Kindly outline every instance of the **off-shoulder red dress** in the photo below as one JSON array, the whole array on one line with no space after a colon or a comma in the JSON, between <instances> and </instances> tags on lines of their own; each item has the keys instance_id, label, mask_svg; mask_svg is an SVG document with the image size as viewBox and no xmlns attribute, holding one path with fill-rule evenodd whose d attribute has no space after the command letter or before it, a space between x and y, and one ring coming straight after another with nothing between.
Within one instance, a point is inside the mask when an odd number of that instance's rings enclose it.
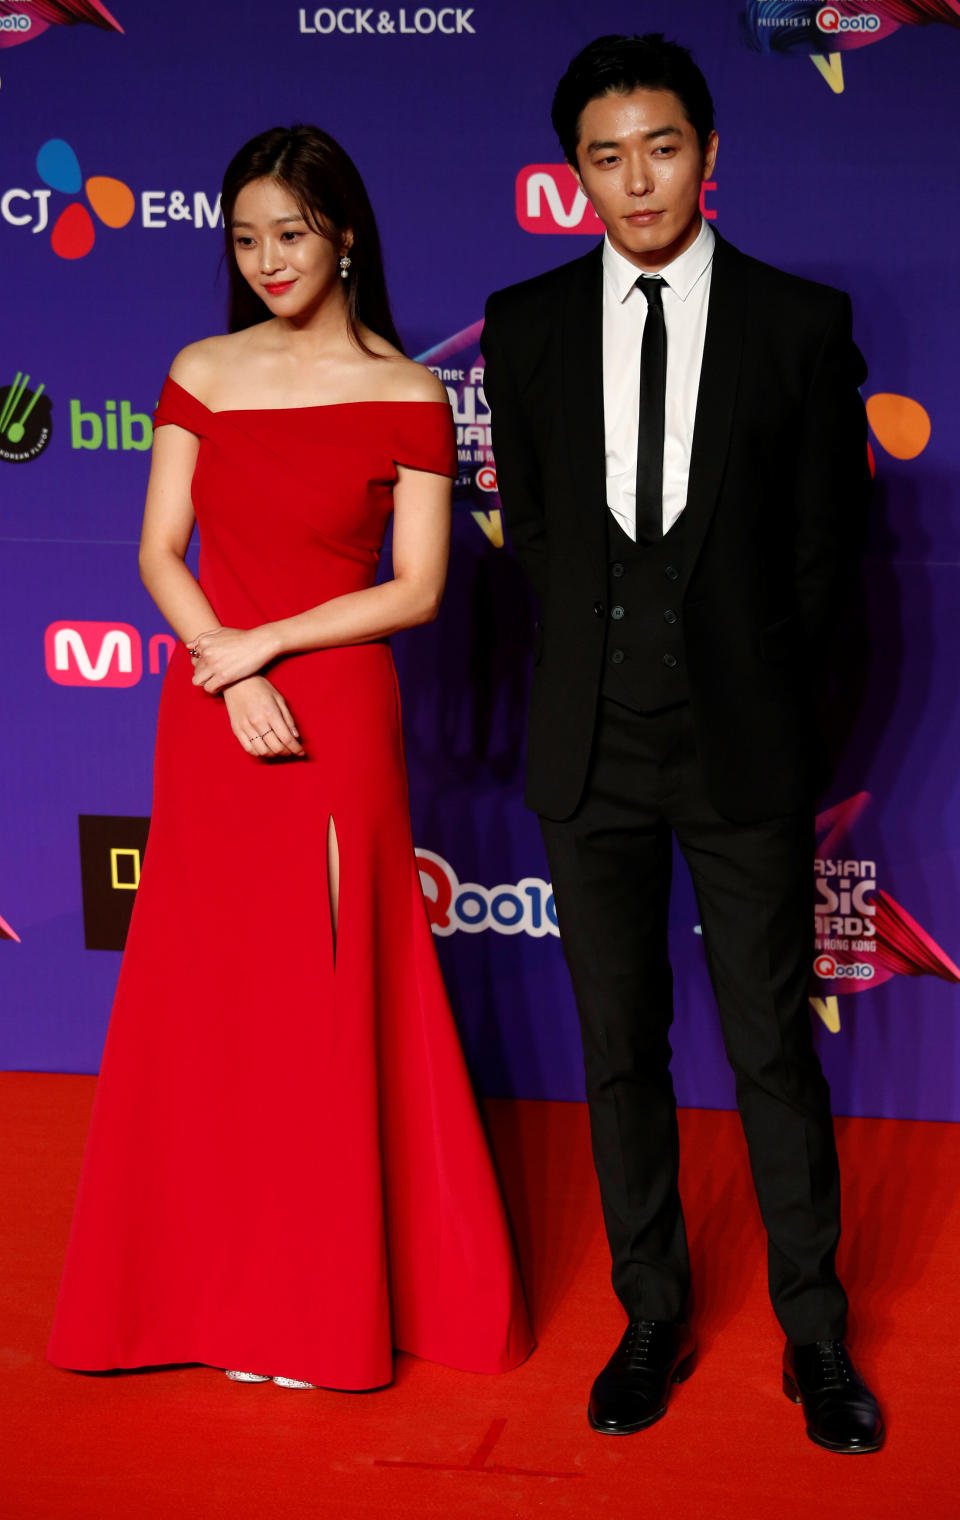
<instances>
[{"instance_id":1,"label":"off-shoulder red dress","mask_svg":"<svg viewBox=\"0 0 960 1520\"><path fill-rule=\"evenodd\" d=\"M305 653L281 660L269 673L294 713L309 759L268 761L248 756L233 736L223 702L193 686L189 653L178 643L165 679L159 713L151 832L110 1024L49 1354L59 1366L88 1370L189 1362L278 1374L345 1390L380 1386L391 1380L393 1347L467 1370L502 1372L529 1354L531 1334L500 1194L435 956L413 848L395 672L386 642ZM279 410L212 411L168 379L155 417L200 437L192 492L201 539L200 580L222 624L242 628L289 616L374 581L399 464L446 475L457 472L450 414L444 403L371 401ZM335 954L325 873L328 819L338 835L341 877Z\"/></svg>"}]
</instances>

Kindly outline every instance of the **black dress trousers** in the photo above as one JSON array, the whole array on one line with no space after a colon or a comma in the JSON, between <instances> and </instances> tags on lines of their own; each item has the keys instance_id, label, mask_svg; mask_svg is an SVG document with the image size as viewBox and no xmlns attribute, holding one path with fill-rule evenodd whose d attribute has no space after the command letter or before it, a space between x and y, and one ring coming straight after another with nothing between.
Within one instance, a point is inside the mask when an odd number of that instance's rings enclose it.
<instances>
[{"instance_id":1,"label":"black dress trousers","mask_svg":"<svg viewBox=\"0 0 960 1520\"><path fill-rule=\"evenodd\" d=\"M827 1085L813 1045L807 992L813 952L813 808L755 824L730 823L713 808L703 786L689 704L650 714L601 698L590 773L578 812L565 822L541 818L562 938L581 1020L592 1142L613 1266L613 1286L630 1318L681 1320L686 1314L690 1270L678 1183L678 1136L669 1033L674 1011L667 934L673 832L692 873L709 969L768 1242L769 1287L774 1311L791 1342L844 1337L847 1302L834 1265L840 1222L839 1174Z\"/></svg>"}]
</instances>

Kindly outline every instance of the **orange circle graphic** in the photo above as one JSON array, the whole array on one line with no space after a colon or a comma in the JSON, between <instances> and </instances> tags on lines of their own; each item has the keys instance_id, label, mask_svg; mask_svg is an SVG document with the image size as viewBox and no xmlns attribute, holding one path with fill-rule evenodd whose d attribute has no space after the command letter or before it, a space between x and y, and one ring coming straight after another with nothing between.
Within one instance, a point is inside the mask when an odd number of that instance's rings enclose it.
<instances>
[{"instance_id":1,"label":"orange circle graphic","mask_svg":"<svg viewBox=\"0 0 960 1520\"><path fill-rule=\"evenodd\" d=\"M868 420L879 442L888 453L899 459L913 459L925 449L931 434L931 423L928 413L921 404L909 397L890 393L880 393L867 398L866 405Z\"/></svg>"},{"instance_id":2,"label":"orange circle graphic","mask_svg":"<svg viewBox=\"0 0 960 1520\"><path fill-rule=\"evenodd\" d=\"M131 220L135 209L135 201L132 193L126 184L114 178L106 176L95 176L87 179L85 189L90 202L101 221L111 228L122 228Z\"/></svg>"}]
</instances>

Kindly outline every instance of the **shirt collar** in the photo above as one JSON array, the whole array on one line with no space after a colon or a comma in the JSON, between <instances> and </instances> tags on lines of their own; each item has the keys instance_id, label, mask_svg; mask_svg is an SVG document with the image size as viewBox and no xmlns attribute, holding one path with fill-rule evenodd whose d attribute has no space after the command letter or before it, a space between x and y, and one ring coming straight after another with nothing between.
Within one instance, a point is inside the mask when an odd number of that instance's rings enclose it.
<instances>
[{"instance_id":1,"label":"shirt collar","mask_svg":"<svg viewBox=\"0 0 960 1520\"><path fill-rule=\"evenodd\" d=\"M686 300L690 293L712 261L716 240L712 229L702 216L700 229L693 243L674 260L659 272L674 294L681 300ZM642 271L617 251L605 234L602 256L605 280L618 302L625 302Z\"/></svg>"}]
</instances>

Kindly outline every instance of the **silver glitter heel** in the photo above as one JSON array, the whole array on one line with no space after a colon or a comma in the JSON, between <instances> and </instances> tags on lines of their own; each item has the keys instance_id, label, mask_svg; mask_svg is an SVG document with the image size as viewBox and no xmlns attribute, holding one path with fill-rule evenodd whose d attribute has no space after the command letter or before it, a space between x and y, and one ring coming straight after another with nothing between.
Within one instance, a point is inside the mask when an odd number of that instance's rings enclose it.
<instances>
[{"instance_id":1,"label":"silver glitter heel","mask_svg":"<svg viewBox=\"0 0 960 1520\"><path fill-rule=\"evenodd\" d=\"M275 1376L271 1379L276 1385L287 1388L298 1389L314 1389L318 1386L306 1381L279 1376Z\"/></svg>"},{"instance_id":2,"label":"silver glitter heel","mask_svg":"<svg viewBox=\"0 0 960 1520\"><path fill-rule=\"evenodd\" d=\"M250 1372L235 1370L228 1370L225 1375L232 1381L243 1383L262 1383L270 1380L269 1375L261 1375Z\"/></svg>"}]
</instances>

